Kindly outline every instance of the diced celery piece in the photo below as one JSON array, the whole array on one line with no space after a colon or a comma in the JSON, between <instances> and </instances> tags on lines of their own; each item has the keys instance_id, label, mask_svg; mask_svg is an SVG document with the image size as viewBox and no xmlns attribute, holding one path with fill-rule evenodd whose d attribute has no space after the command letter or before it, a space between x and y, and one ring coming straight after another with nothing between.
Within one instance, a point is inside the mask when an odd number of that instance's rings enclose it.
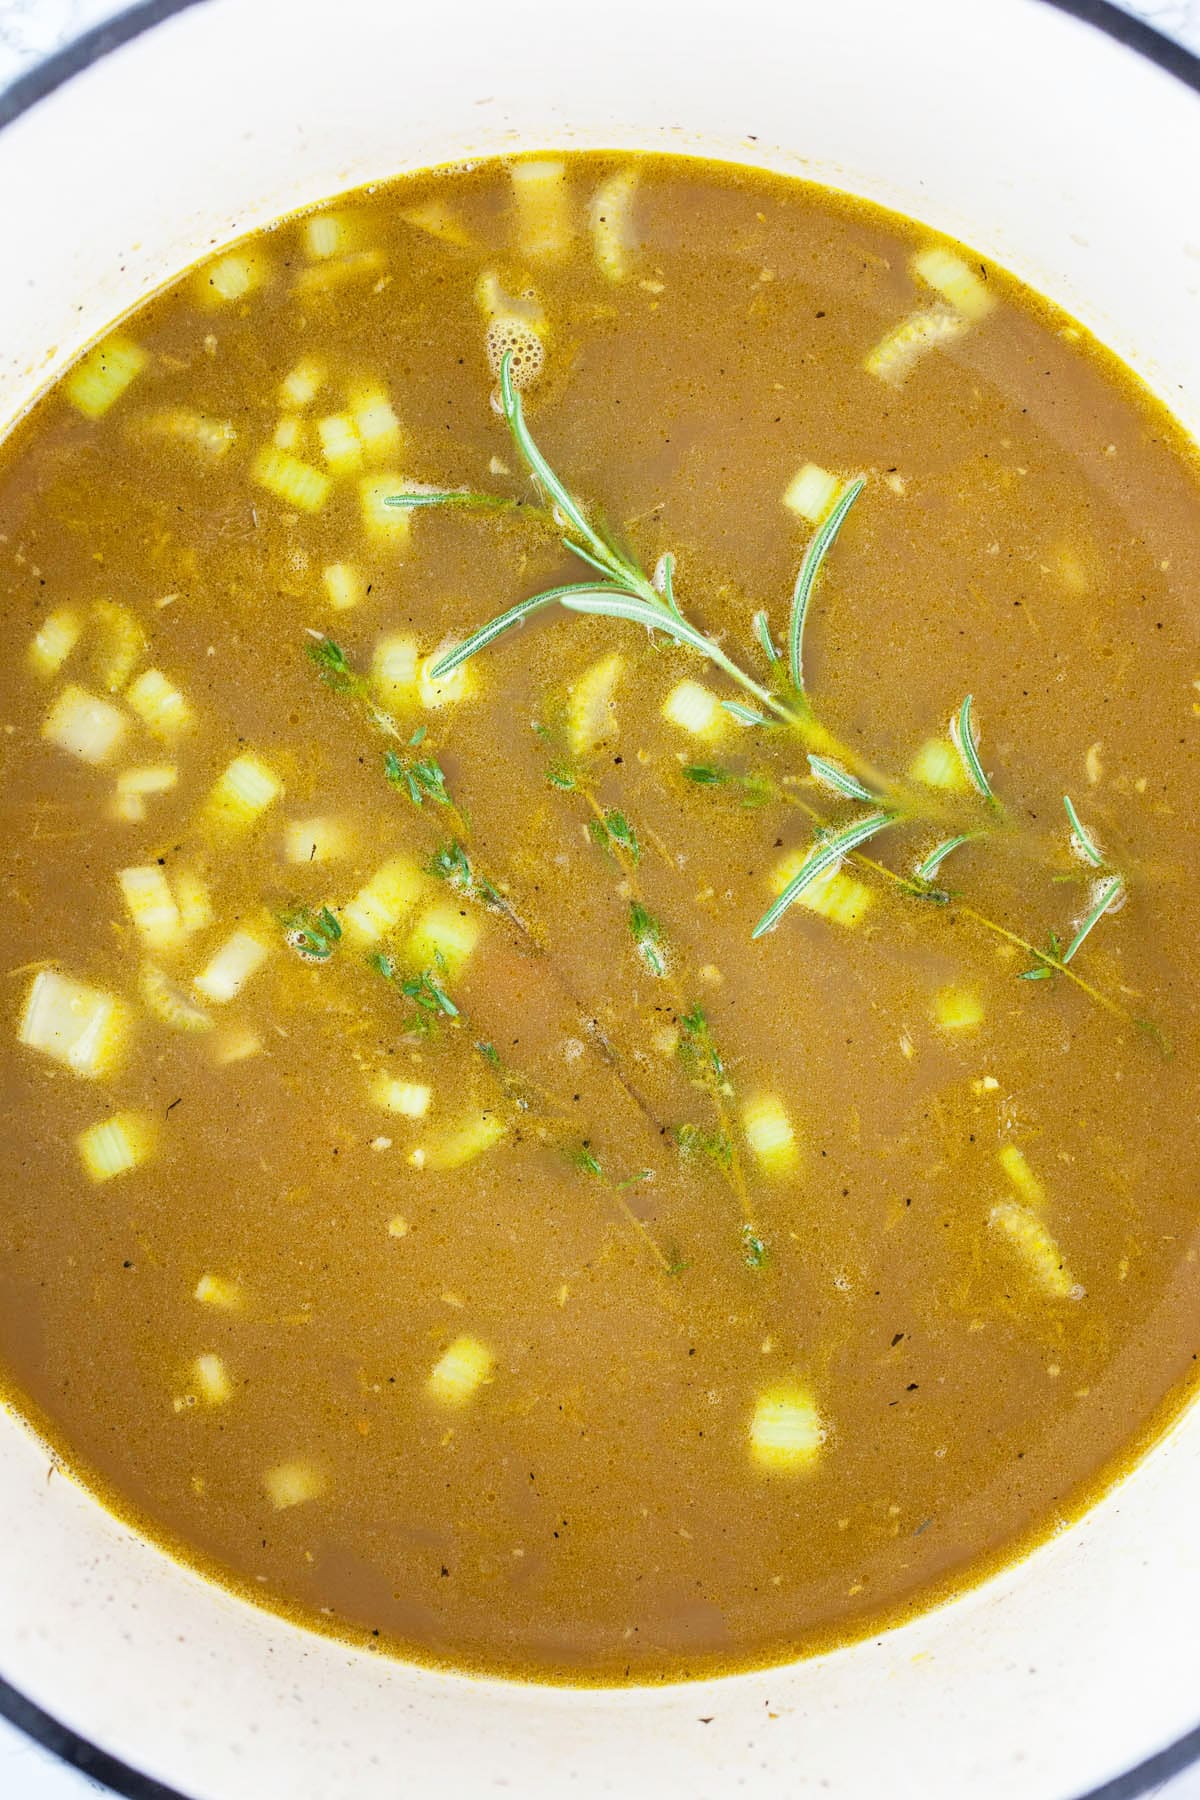
<instances>
[{"instance_id":1,"label":"diced celery piece","mask_svg":"<svg viewBox=\"0 0 1200 1800\"><path fill-rule=\"evenodd\" d=\"M374 650L371 668L372 680L384 698L395 705L414 700L418 696L419 662L416 639L403 634L390 634L378 640Z\"/></svg>"},{"instance_id":2,"label":"diced celery piece","mask_svg":"<svg viewBox=\"0 0 1200 1800\"><path fill-rule=\"evenodd\" d=\"M193 291L201 305L212 308L235 303L248 297L263 285L268 273L268 266L263 254L243 247L220 256L200 270L194 279Z\"/></svg>"},{"instance_id":3,"label":"diced celery piece","mask_svg":"<svg viewBox=\"0 0 1200 1800\"><path fill-rule=\"evenodd\" d=\"M784 491L783 503L786 508L814 527L822 522L838 497L842 485L837 476L811 462L803 465Z\"/></svg>"},{"instance_id":4,"label":"diced celery piece","mask_svg":"<svg viewBox=\"0 0 1200 1800\"><path fill-rule=\"evenodd\" d=\"M969 328L969 320L951 308L942 304L911 314L890 330L868 355L864 364L865 370L892 386L900 386L917 363L930 351L953 342Z\"/></svg>"},{"instance_id":5,"label":"diced celery piece","mask_svg":"<svg viewBox=\"0 0 1200 1800\"><path fill-rule=\"evenodd\" d=\"M209 1352L197 1356L192 1365L191 1376L200 1399L208 1406L215 1406L227 1403L233 1395L233 1385L224 1361L218 1354Z\"/></svg>"},{"instance_id":6,"label":"diced celery piece","mask_svg":"<svg viewBox=\"0 0 1200 1800\"><path fill-rule=\"evenodd\" d=\"M1074 1279L1051 1232L1034 1211L1015 1202L1005 1201L992 1208L988 1222L1005 1237L1024 1264L1035 1283L1052 1298L1076 1300L1083 1297L1084 1290Z\"/></svg>"},{"instance_id":7,"label":"diced celery piece","mask_svg":"<svg viewBox=\"0 0 1200 1800\"><path fill-rule=\"evenodd\" d=\"M18 1030L19 1042L53 1058L89 1080L114 1071L128 1036L128 1014L117 998L47 968L34 976Z\"/></svg>"},{"instance_id":8,"label":"diced celery piece","mask_svg":"<svg viewBox=\"0 0 1200 1800\"><path fill-rule=\"evenodd\" d=\"M1015 1144L1005 1143L998 1152L998 1161L1005 1176L1018 1195L1031 1207L1038 1208L1044 1204L1046 1198L1043 1185L1030 1166L1022 1150Z\"/></svg>"},{"instance_id":9,"label":"diced celery piece","mask_svg":"<svg viewBox=\"0 0 1200 1800\"><path fill-rule=\"evenodd\" d=\"M637 181L637 172L632 168L619 171L608 177L598 186L591 201L589 213L595 259L598 267L608 280L618 283L627 279L636 242L632 214Z\"/></svg>"},{"instance_id":10,"label":"diced celery piece","mask_svg":"<svg viewBox=\"0 0 1200 1800\"><path fill-rule=\"evenodd\" d=\"M561 159L533 158L514 162L509 169L515 205L517 242L520 252L534 261L558 261L568 252L573 238L569 191L565 164Z\"/></svg>"},{"instance_id":11,"label":"diced celery piece","mask_svg":"<svg viewBox=\"0 0 1200 1800\"><path fill-rule=\"evenodd\" d=\"M126 715L114 705L73 684L69 684L59 693L42 726L42 737L70 755L93 765L101 764L112 755L125 735L128 723Z\"/></svg>"},{"instance_id":12,"label":"diced celery piece","mask_svg":"<svg viewBox=\"0 0 1200 1800\"><path fill-rule=\"evenodd\" d=\"M371 1089L372 1100L386 1111L405 1117L416 1119L424 1117L428 1111L432 1098L432 1088L428 1085L380 1076Z\"/></svg>"},{"instance_id":13,"label":"diced celery piece","mask_svg":"<svg viewBox=\"0 0 1200 1800\"><path fill-rule=\"evenodd\" d=\"M330 489L330 478L324 471L273 445L265 445L257 454L250 468L251 480L286 504L300 511L315 513L325 505Z\"/></svg>"},{"instance_id":14,"label":"diced celery piece","mask_svg":"<svg viewBox=\"0 0 1200 1800\"><path fill-rule=\"evenodd\" d=\"M495 1365L495 1356L478 1338L463 1334L449 1345L432 1369L427 1382L427 1394L438 1404L451 1407L462 1407L472 1400L480 1387L491 1379Z\"/></svg>"},{"instance_id":15,"label":"diced celery piece","mask_svg":"<svg viewBox=\"0 0 1200 1800\"><path fill-rule=\"evenodd\" d=\"M159 669L152 668L144 671L132 682L125 695L126 701L152 734L170 743L193 724L193 716L184 697Z\"/></svg>"},{"instance_id":16,"label":"diced celery piece","mask_svg":"<svg viewBox=\"0 0 1200 1800\"><path fill-rule=\"evenodd\" d=\"M284 854L289 863L305 865L330 862L347 855L348 843L345 827L336 819L313 817L288 822L284 835Z\"/></svg>"},{"instance_id":17,"label":"diced celery piece","mask_svg":"<svg viewBox=\"0 0 1200 1800\"><path fill-rule=\"evenodd\" d=\"M83 629L83 622L76 610L68 607L54 609L47 617L30 645L29 658L31 666L40 674L49 676L58 672L76 645Z\"/></svg>"},{"instance_id":18,"label":"diced celery piece","mask_svg":"<svg viewBox=\"0 0 1200 1800\"><path fill-rule=\"evenodd\" d=\"M544 334L546 325L544 312L539 302L531 296L514 297L506 293L494 271L486 270L477 279L475 291L476 301L487 322L485 345L491 370L498 380L505 355L511 356L511 373L514 386L522 390L532 386L541 374L545 358Z\"/></svg>"},{"instance_id":19,"label":"diced celery piece","mask_svg":"<svg viewBox=\"0 0 1200 1800\"><path fill-rule=\"evenodd\" d=\"M401 437L399 422L386 393L378 386L364 386L353 391L350 396L350 409L357 436L367 457L373 461L381 461L396 454L400 447Z\"/></svg>"},{"instance_id":20,"label":"diced celery piece","mask_svg":"<svg viewBox=\"0 0 1200 1800\"><path fill-rule=\"evenodd\" d=\"M99 420L124 393L146 366L149 359L146 351L124 336L116 335L94 348L68 375L63 383L63 390L71 404L88 419Z\"/></svg>"},{"instance_id":21,"label":"diced celery piece","mask_svg":"<svg viewBox=\"0 0 1200 1800\"><path fill-rule=\"evenodd\" d=\"M366 582L360 571L352 564L341 562L326 566L323 571L323 581L331 606L336 610L347 610L361 603L366 598Z\"/></svg>"},{"instance_id":22,"label":"diced celery piece","mask_svg":"<svg viewBox=\"0 0 1200 1800\"><path fill-rule=\"evenodd\" d=\"M826 1429L814 1400L802 1387L782 1384L765 1391L757 1398L749 1430L750 1449L754 1459L765 1467L778 1470L797 1470L811 1466L818 1456L827 1436Z\"/></svg>"},{"instance_id":23,"label":"diced celery piece","mask_svg":"<svg viewBox=\"0 0 1200 1800\"><path fill-rule=\"evenodd\" d=\"M462 248L470 247L472 243L470 235L459 218L441 200L431 200L416 207L402 211L399 216L405 223L443 242Z\"/></svg>"},{"instance_id":24,"label":"diced celery piece","mask_svg":"<svg viewBox=\"0 0 1200 1800\"><path fill-rule=\"evenodd\" d=\"M909 767L909 778L929 787L954 792L967 792L971 785L961 758L950 738L928 739L920 746Z\"/></svg>"},{"instance_id":25,"label":"diced celery piece","mask_svg":"<svg viewBox=\"0 0 1200 1800\"><path fill-rule=\"evenodd\" d=\"M272 445L277 451L298 454L304 446L306 433L304 421L296 413L284 413L278 421L271 438Z\"/></svg>"},{"instance_id":26,"label":"diced celery piece","mask_svg":"<svg viewBox=\"0 0 1200 1800\"><path fill-rule=\"evenodd\" d=\"M744 1136L754 1158L767 1175L778 1176L792 1172L799 1164L799 1149L793 1129L782 1101L774 1094L763 1094L746 1099L742 1107L741 1122Z\"/></svg>"},{"instance_id":27,"label":"diced celery piece","mask_svg":"<svg viewBox=\"0 0 1200 1800\"><path fill-rule=\"evenodd\" d=\"M959 987L948 987L938 990L933 999L933 1016L935 1024L941 1029L947 1031L957 1031L973 1029L983 1021L984 1010L981 998L974 989Z\"/></svg>"},{"instance_id":28,"label":"diced celery piece","mask_svg":"<svg viewBox=\"0 0 1200 1800\"><path fill-rule=\"evenodd\" d=\"M140 416L131 422L131 430L139 437L155 439L178 445L192 452L206 463L216 463L223 459L237 440L237 430L230 421L218 419L188 407L175 407Z\"/></svg>"},{"instance_id":29,"label":"diced celery piece","mask_svg":"<svg viewBox=\"0 0 1200 1800\"><path fill-rule=\"evenodd\" d=\"M221 1032L213 1042L213 1060L219 1066L225 1066L245 1060L261 1052L263 1047L259 1034L249 1026L239 1025Z\"/></svg>"},{"instance_id":30,"label":"diced celery piece","mask_svg":"<svg viewBox=\"0 0 1200 1800\"><path fill-rule=\"evenodd\" d=\"M308 256L315 260L323 260L345 252L352 248L352 232L350 222L343 216L336 213L327 213L309 217L304 223L303 232L305 249Z\"/></svg>"},{"instance_id":31,"label":"diced celery piece","mask_svg":"<svg viewBox=\"0 0 1200 1800\"><path fill-rule=\"evenodd\" d=\"M410 511L406 508L393 508L386 504L387 498L402 490L405 485L403 478L395 473L384 473L362 478L359 483L360 510L364 526L371 537L397 547L407 542L411 526Z\"/></svg>"},{"instance_id":32,"label":"diced celery piece","mask_svg":"<svg viewBox=\"0 0 1200 1800\"><path fill-rule=\"evenodd\" d=\"M448 1133L414 1154L425 1167L437 1170L453 1170L465 1165L499 1143L507 1134L508 1127L500 1114L483 1111L463 1119Z\"/></svg>"},{"instance_id":33,"label":"diced celery piece","mask_svg":"<svg viewBox=\"0 0 1200 1800\"><path fill-rule=\"evenodd\" d=\"M418 864L410 857L396 857L382 865L345 908L342 914L342 924L348 940L364 944L375 943L395 929L397 925L416 905L424 886L424 880Z\"/></svg>"},{"instance_id":34,"label":"diced celery piece","mask_svg":"<svg viewBox=\"0 0 1200 1800\"><path fill-rule=\"evenodd\" d=\"M206 1272L198 1280L193 1296L197 1302L225 1311L239 1311L244 1307L245 1297L240 1284L235 1281L217 1274Z\"/></svg>"},{"instance_id":35,"label":"diced celery piece","mask_svg":"<svg viewBox=\"0 0 1200 1800\"><path fill-rule=\"evenodd\" d=\"M349 473L360 467L363 460L363 448L356 429L354 420L346 413L326 415L317 421L317 434L324 460L335 473Z\"/></svg>"},{"instance_id":36,"label":"diced celery piece","mask_svg":"<svg viewBox=\"0 0 1200 1800\"><path fill-rule=\"evenodd\" d=\"M177 941L183 933L177 904L162 868L154 864L127 868L118 872L117 879L134 925L149 945L163 947Z\"/></svg>"},{"instance_id":37,"label":"diced celery piece","mask_svg":"<svg viewBox=\"0 0 1200 1800\"><path fill-rule=\"evenodd\" d=\"M268 947L249 933L238 929L214 952L202 971L194 977L194 986L211 1002L224 1005L236 997L250 978L260 969L270 954Z\"/></svg>"},{"instance_id":38,"label":"diced celery piece","mask_svg":"<svg viewBox=\"0 0 1200 1800\"><path fill-rule=\"evenodd\" d=\"M145 649L145 635L139 623L127 608L115 602L104 600L92 604L91 615L93 626L100 639L94 659L95 672L107 691L113 695L124 687Z\"/></svg>"},{"instance_id":39,"label":"diced celery piece","mask_svg":"<svg viewBox=\"0 0 1200 1800\"><path fill-rule=\"evenodd\" d=\"M442 970L452 977L458 973L474 951L480 936L480 923L471 914L449 902L436 902L422 913L407 941L406 958L416 968Z\"/></svg>"},{"instance_id":40,"label":"diced celery piece","mask_svg":"<svg viewBox=\"0 0 1200 1800\"><path fill-rule=\"evenodd\" d=\"M356 280L362 280L383 270L386 261L382 252L376 247L324 259L303 270L296 276L294 285L296 293L304 296L332 290Z\"/></svg>"},{"instance_id":41,"label":"diced celery piece","mask_svg":"<svg viewBox=\"0 0 1200 1800\"><path fill-rule=\"evenodd\" d=\"M463 700L475 690L474 663L465 663L435 679L431 671L445 651L441 650L421 660L418 673L418 694L423 707L434 709Z\"/></svg>"},{"instance_id":42,"label":"diced celery piece","mask_svg":"<svg viewBox=\"0 0 1200 1800\"><path fill-rule=\"evenodd\" d=\"M234 759L219 778L209 796L207 810L210 817L222 824L243 827L252 824L282 793L282 784L269 766L254 754L246 753Z\"/></svg>"},{"instance_id":43,"label":"diced celery piece","mask_svg":"<svg viewBox=\"0 0 1200 1800\"><path fill-rule=\"evenodd\" d=\"M914 274L932 288L956 311L972 322L977 322L992 310L996 300L985 281L957 255L942 246L936 245L914 255L911 265Z\"/></svg>"},{"instance_id":44,"label":"diced celery piece","mask_svg":"<svg viewBox=\"0 0 1200 1800\"><path fill-rule=\"evenodd\" d=\"M286 408L302 409L309 406L325 383L326 373L324 364L317 357L305 356L290 371L279 385L279 403Z\"/></svg>"},{"instance_id":45,"label":"diced celery piece","mask_svg":"<svg viewBox=\"0 0 1200 1800\"><path fill-rule=\"evenodd\" d=\"M185 867L181 867L175 871L174 888L184 931L189 934L204 929L212 922L213 912L210 893L206 884L195 872Z\"/></svg>"},{"instance_id":46,"label":"diced celery piece","mask_svg":"<svg viewBox=\"0 0 1200 1800\"><path fill-rule=\"evenodd\" d=\"M796 904L848 929L859 925L873 904L875 897L873 890L840 869L832 869L809 883L798 894ZM811 854L811 845L788 852L771 870L770 890L777 896L801 870Z\"/></svg>"},{"instance_id":47,"label":"diced celery piece","mask_svg":"<svg viewBox=\"0 0 1200 1800\"><path fill-rule=\"evenodd\" d=\"M210 1030L213 1024L210 1015L190 1002L156 964L147 962L143 965L139 977L139 993L148 1010L161 1022L171 1029L192 1032Z\"/></svg>"},{"instance_id":48,"label":"diced celery piece","mask_svg":"<svg viewBox=\"0 0 1200 1800\"><path fill-rule=\"evenodd\" d=\"M121 771L117 778L113 815L126 822L140 822L146 817L146 797L168 792L176 786L178 775L176 765L152 765L135 767Z\"/></svg>"},{"instance_id":49,"label":"diced celery piece","mask_svg":"<svg viewBox=\"0 0 1200 1800\"><path fill-rule=\"evenodd\" d=\"M86 1173L96 1182L103 1182L134 1168L147 1158L153 1146L153 1124L145 1115L133 1112L123 1112L90 1126L78 1135L76 1143Z\"/></svg>"},{"instance_id":50,"label":"diced celery piece","mask_svg":"<svg viewBox=\"0 0 1200 1800\"><path fill-rule=\"evenodd\" d=\"M701 684L690 679L680 681L671 691L662 708L663 715L669 722L692 735L703 739L712 740L720 736L728 726L729 718L716 694Z\"/></svg>"},{"instance_id":51,"label":"diced celery piece","mask_svg":"<svg viewBox=\"0 0 1200 1800\"><path fill-rule=\"evenodd\" d=\"M277 1510L283 1510L318 1498L325 1492L327 1485L324 1475L312 1465L301 1461L288 1461L270 1468L264 1476L264 1487L273 1507Z\"/></svg>"},{"instance_id":52,"label":"diced celery piece","mask_svg":"<svg viewBox=\"0 0 1200 1800\"><path fill-rule=\"evenodd\" d=\"M568 742L573 755L586 755L617 737L615 690L625 665L623 657L615 651L594 663L571 685L568 698Z\"/></svg>"}]
</instances>

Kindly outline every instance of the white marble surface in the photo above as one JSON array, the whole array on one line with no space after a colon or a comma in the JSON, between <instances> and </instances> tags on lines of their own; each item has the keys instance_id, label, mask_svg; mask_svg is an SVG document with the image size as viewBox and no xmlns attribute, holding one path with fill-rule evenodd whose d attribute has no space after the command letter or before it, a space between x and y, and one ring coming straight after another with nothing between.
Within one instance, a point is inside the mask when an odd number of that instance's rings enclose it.
<instances>
[{"instance_id":1,"label":"white marble surface","mask_svg":"<svg viewBox=\"0 0 1200 1800\"><path fill-rule=\"evenodd\" d=\"M0 0L0 88L47 53L123 8L109 0ZM106 1790L69 1768L0 1720L0 1795L6 1800L81 1800ZM1127 11L1138 14L1200 52L1200 0L1123 0ZM1200 1765L1155 1791L1159 1800L1200 1800ZM1196 1712L1200 1719L1200 1686L1198 1682ZM5 1671L18 1679L20 1671Z\"/></svg>"}]
</instances>

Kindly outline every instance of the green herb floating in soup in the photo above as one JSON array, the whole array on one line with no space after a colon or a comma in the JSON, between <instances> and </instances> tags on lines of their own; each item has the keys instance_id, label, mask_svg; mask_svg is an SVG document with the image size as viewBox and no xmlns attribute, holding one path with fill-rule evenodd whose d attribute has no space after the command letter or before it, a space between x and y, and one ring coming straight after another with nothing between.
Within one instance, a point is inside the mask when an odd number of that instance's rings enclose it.
<instances>
[{"instance_id":1,"label":"green herb floating in soup","mask_svg":"<svg viewBox=\"0 0 1200 1800\"><path fill-rule=\"evenodd\" d=\"M563 1681L649 1681L763 1664L879 1629L1019 1553L1103 1490L1185 1397L1194 1354L1200 650L1190 578L1200 556L1200 481L1193 451L1167 417L1084 332L976 257L918 226L782 178L666 158L536 155L398 180L226 249L120 325L43 398L0 450L0 566L8 637L0 1349L8 1399L114 1508L207 1573L317 1628L422 1660Z\"/></svg>"}]
</instances>

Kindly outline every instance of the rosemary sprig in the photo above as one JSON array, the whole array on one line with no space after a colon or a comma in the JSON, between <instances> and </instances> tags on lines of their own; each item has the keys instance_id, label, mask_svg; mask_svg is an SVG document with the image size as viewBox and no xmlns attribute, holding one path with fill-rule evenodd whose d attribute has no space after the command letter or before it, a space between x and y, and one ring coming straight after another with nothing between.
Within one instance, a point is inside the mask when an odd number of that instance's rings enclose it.
<instances>
[{"instance_id":1,"label":"rosemary sprig","mask_svg":"<svg viewBox=\"0 0 1200 1800\"><path fill-rule=\"evenodd\" d=\"M789 624L788 659L793 691L787 695L764 687L728 656L719 643L685 618L674 593L674 558L664 553L651 579L600 531L551 466L529 432L507 355L501 367L501 406L514 444L561 530L563 546L593 569L600 579L547 590L509 608L440 658L431 673L435 679L445 675L538 609L556 603L571 611L636 623L706 657L758 703L722 702L732 715L748 726L762 726L773 718L796 729L814 751L813 770L848 798L880 804L883 809L842 829L816 847L804 867L754 928L756 937L771 929L805 887L850 852L910 895L950 904L952 896L929 885L943 859L962 844L984 834L978 829L959 831L942 840L918 867L915 877L900 875L864 856L857 847L886 826L926 814L929 802L879 775L860 756L840 745L816 721L803 686L803 635L813 591L825 558L865 484L862 476L849 483L809 545L796 580ZM951 724L951 735L972 788L994 813L1001 810L981 760L972 717L973 695L967 694ZM1040 968L1068 974L1080 988L1116 1015L1129 1020L1127 1010L1066 968L1067 959L1034 949L1025 939L955 899L956 910L1026 951ZM1072 955L1123 890L1125 882L1116 876L1117 887L1100 895L1076 935ZM765 611L753 617L753 631L773 672L780 660ZM423 498L428 505L458 490L435 490ZM1077 839L1085 855L1094 842L1085 833Z\"/></svg>"},{"instance_id":2,"label":"rosemary sprig","mask_svg":"<svg viewBox=\"0 0 1200 1800\"><path fill-rule=\"evenodd\" d=\"M793 685L800 696L805 694L803 674L803 637L809 605L817 578L851 508L865 487L865 479L859 476L845 487L829 514L811 540L802 560L793 591L789 630L789 663Z\"/></svg>"},{"instance_id":3,"label":"rosemary sprig","mask_svg":"<svg viewBox=\"0 0 1200 1800\"><path fill-rule=\"evenodd\" d=\"M897 821L897 814L881 810L855 821L818 842L799 870L759 920L751 935L756 939L773 930L784 914L808 886L828 872L834 870L846 855Z\"/></svg>"}]
</instances>

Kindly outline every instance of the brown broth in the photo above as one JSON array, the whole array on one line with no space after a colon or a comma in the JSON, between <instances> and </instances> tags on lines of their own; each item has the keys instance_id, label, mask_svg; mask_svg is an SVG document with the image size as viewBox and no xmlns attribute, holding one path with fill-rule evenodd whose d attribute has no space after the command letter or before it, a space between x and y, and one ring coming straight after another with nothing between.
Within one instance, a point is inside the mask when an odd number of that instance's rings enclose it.
<instances>
[{"instance_id":1,"label":"brown broth","mask_svg":"<svg viewBox=\"0 0 1200 1800\"><path fill-rule=\"evenodd\" d=\"M762 1664L854 1637L930 1602L1045 1536L1116 1477L1180 1402L1196 1356L1198 633L1198 467L1178 428L1107 353L1000 271L969 259L995 307L890 386L863 361L905 315L943 304L909 267L932 235L914 224L800 183L704 162L569 156L562 254L528 254L501 163L409 177L335 203L344 236L290 220L246 243L261 283L223 302L192 272L123 324L146 363L98 419L51 390L0 449L0 591L6 635L4 1097L0 1157L0 1357L10 1402L113 1508L206 1573L316 1628L426 1661L561 1681L649 1681ZM544 313L545 370L525 395L529 425L562 478L653 567L670 548L683 609L765 682L750 618L766 606L778 641L809 527L780 503L802 463L868 479L818 583L804 646L809 696L829 733L896 778L946 725L970 690L1000 815L974 795L907 785L920 816L864 847L902 876L951 831L986 830L942 865L950 904L919 898L856 862L869 906L851 925L799 905L752 943L779 860L811 842L810 806L841 823L867 810L811 781L803 733L718 723L714 740L691 737L661 711L680 681L746 700L700 656L619 621L546 611L469 663L465 697L426 707L416 689L373 690L401 726L388 740L363 701L324 686L305 649L328 632L364 676L383 636L431 653L527 595L588 574L530 517L424 509L373 535L360 512L360 479L466 486L537 502L495 408L476 284L485 269ZM94 1080L18 1039L32 981L47 969L124 1001L123 1049ZM1125 905L1093 930L1065 977L1019 980L1031 959L986 920L1035 945L1069 940L1094 890L1067 837L1064 791L1128 884ZM95 765L44 739L46 714L70 682L121 711L124 737ZM201 881L213 916L148 947L116 880L129 867L163 872L177 907ZM419 870L420 900L376 943L356 942L347 903L393 857ZM598 182L637 168L627 278L598 267L587 218ZM289 417L293 454L331 478L324 505L298 510L253 480L254 461ZM205 796L238 755L259 757L281 786L253 823L213 822ZM751 1439L757 1403L780 1392L823 1436L795 1465L763 1462ZM77 1137L113 1114L145 1120L146 1159L102 1181L85 1173ZM615 724L590 751L571 753L572 684L616 651ZM129 683L152 667L185 696L193 728L164 742L135 717ZM360 468L325 463L315 422L352 411L366 383L395 409L368 415ZM415 914L434 904L479 935L461 970L406 947ZM191 985L235 929L271 951L227 1003ZM506 908L438 881L424 866L456 836ZM458 811L385 779L386 749L441 768ZM486 1377L454 1406L429 1388L431 1370L458 1339ZM65 608L82 634L54 673L26 661L25 643ZM500 1139L456 1168L435 1166L464 1119L496 1121ZM743 1110L770 1095L795 1137L757 1156ZM174 783L117 815L122 772L167 767ZM422 1119L381 1108L382 1079L432 1091ZM325 378L304 405L280 406L280 383L307 357ZM640 862L589 830L615 810L637 833ZM306 861L302 825L337 827L342 853ZM336 610L322 571L348 566L362 597ZM230 1308L196 1297L205 1274L229 1284ZM685 1023L701 1005L722 1063Z\"/></svg>"}]
</instances>

